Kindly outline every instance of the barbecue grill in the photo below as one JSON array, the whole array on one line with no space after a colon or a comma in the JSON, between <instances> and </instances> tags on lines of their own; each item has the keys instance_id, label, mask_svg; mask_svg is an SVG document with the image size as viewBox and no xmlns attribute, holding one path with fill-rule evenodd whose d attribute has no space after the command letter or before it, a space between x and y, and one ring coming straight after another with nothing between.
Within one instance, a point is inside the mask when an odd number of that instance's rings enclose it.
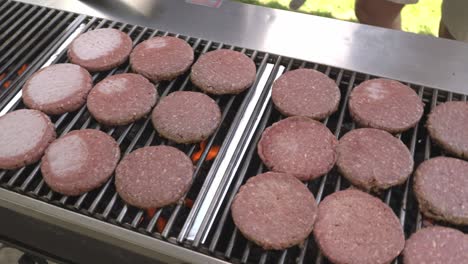
<instances>
[{"instance_id":1,"label":"barbecue grill","mask_svg":"<svg viewBox=\"0 0 468 264\"><path fill-rule=\"evenodd\" d=\"M203 144L179 145L161 138L155 132L148 118L123 127L109 128L99 125L84 107L75 112L53 117L57 132L61 136L72 130L87 128L100 129L116 139L124 155L142 146L167 144L179 148L192 158L196 167L193 184L186 196L176 205L152 210L141 210L125 204L117 195L111 178L103 187L77 197L67 197L51 191L43 181L38 164L11 171L0 171L0 207L2 218L0 240L25 250L60 262L85 263L227 263L326 263L311 237L302 245L282 251L265 251L245 239L234 226L230 214L230 205L239 187L249 178L265 170L256 153L256 145L264 128L283 118L271 103L271 83L284 72L302 67L317 69L336 81L342 95L339 111L323 121L338 138L355 127L346 108L350 91L362 81L380 76L396 79L409 84L425 102L425 115L438 103L451 100L466 100L468 92L461 84L467 83L468 47L460 43L326 19L228 2L211 8L178 1L147 1L144 9L125 4L131 1L120 1L112 8L100 2L93 4L52 0L39 1L40 6L7 0L0 0L0 78L0 86L10 81L9 87L0 93L0 115L24 107L21 98L21 88L27 78L37 70L50 64L67 62L66 47L79 33L98 28L111 27L127 32L135 45L154 36L170 35L184 39L193 47L196 56L215 49L225 48L240 51L253 59L257 67L257 78L250 91L234 96L218 96L214 98L222 109L222 126ZM411 189L411 177L405 184L392 188L381 195L382 200L392 207L408 236L424 224ZM415 128L398 135L411 151L416 165L424 160L444 153L431 143L423 125L425 118ZM334 170L327 175L306 184L319 202L327 195L351 185ZM194 90L187 73L175 80L161 83L158 90L161 97L178 90ZM93 74L94 84L110 75L129 71L129 65L125 64L112 70ZM316 41L310 42L309 36L291 34L297 31L293 26L309 24ZM403 47L395 57L382 57L382 48L390 49L395 42ZM377 40L383 37L392 45L372 46L373 35ZM423 43L427 49L410 49ZM281 40L279 36L291 38L291 43ZM153 11L153 15L142 12L146 9ZM302 24L284 24L288 20ZM251 30L248 24L260 27ZM181 14L187 16L181 24Z\"/></svg>"}]
</instances>

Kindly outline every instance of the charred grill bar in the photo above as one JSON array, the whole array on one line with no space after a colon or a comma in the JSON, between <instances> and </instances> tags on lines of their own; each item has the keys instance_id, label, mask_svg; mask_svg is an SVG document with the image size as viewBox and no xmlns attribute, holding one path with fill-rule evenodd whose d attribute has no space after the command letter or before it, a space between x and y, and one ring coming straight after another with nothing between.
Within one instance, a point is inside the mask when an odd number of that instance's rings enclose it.
<instances>
[{"instance_id":1,"label":"charred grill bar","mask_svg":"<svg viewBox=\"0 0 468 264\"><path fill-rule=\"evenodd\" d=\"M149 25L150 18L144 16L115 18L96 8L94 15L103 15L106 19L6 0L0 0L0 87L9 81L9 88L0 92L0 115L24 107L21 98L21 88L27 78L40 68L50 64L67 62L66 45L79 33L98 28L111 27L125 32L132 38L134 46L150 37L168 35L184 39L193 47L196 56L215 49L226 48L243 52L255 61L257 68L257 77L252 89L237 96L217 96L215 99L222 109L222 125L204 144L178 145L160 138L154 130L149 117L123 127L109 128L99 125L84 107L78 111L53 117L58 136L62 136L72 130L87 128L100 129L115 138L120 145L123 155L143 146L167 144L179 148L192 158L196 167L193 184L189 192L178 204L155 210L143 210L126 205L116 193L112 179L98 189L77 197L67 197L51 191L43 181L38 164L12 171L0 171L0 210L5 219L5 225L0 230L0 239L39 254L43 254L58 260L85 263L92 261L102 263L128 262L149 263L154 260L175 263L191 262L200 263L326 263L311 237L300 247L294 247L284 251L264 251L245 239L234 226L230 214L230 204L239 187L249 178L265 170L256 153L256 145L264 128L283 118L273 107L270 98L271 83L284 72L302 67L317 69L335 80L341 91L342 97L339 110L324 122L338 138L355 127L346 108L350 91L362 81L379 76L389 77L409 83L425 103L425 115L438 103L451 100L466 100L466 91L459 87L453 88L454 84L464 81L465 76L454 75L455 81L447 80L432 82L431 77L424 79L416 72L414 80L408 80L407 73L387 73L384 66L364 74L358 71L367 69L365 63L352 68L349 61L326 61L309 53L297 57L295 51L281 53L277 45L271 43L271 49L281 55L269 53L267 43L261 43L245 28L244 33L253 39L251 43L236 35L228 37L220 31L211 32L200 14L211 14L216 17L227 11L194 6L193 25L182 25L175 21L173 29L164 14L155 19L163 30L154 30L160 26L157 22L147 27L135 24ZM422 222L412 190L412 177L405 184L392 188L380 196L388 204L399 218L407 236L421 227ZM426 159L443 153L431 143L424 127L425 117L417 126L399 136L413 154L416 165ZM349 183L334 170L327 175L306 184L319 202L328 194L348 187ZM161 83L158 90L161 97L178 90L195 90L187 73L173 81ZM280 18L284 14L256 7L246 7L227 2L227 7L237 7L228 12L275 14ZM129 71L129 65L125 64L112 70L93 74L94 84L110 75ZM455 51L462 53L455 63L441 61L450 66L464 61L468 65L467 53L463 53L466 47L462 46ZM155 1L157 7L179 5L183 13L188 4L175 4L170 1ZM72 9L73 5L61 6L61 1L43 1L57 8ZM442 40L448 46L457 48L460 44ZM388 33L379 29L366 27L371 31ZM451 83L446 87L441 87L444 82ZM419 84L435 83L428 87ZM199 31L203 25L207 33ZM210 25L218 28L228 25ZM234 27L236 33L243 30Z\"/></svg>"}]
</instances>

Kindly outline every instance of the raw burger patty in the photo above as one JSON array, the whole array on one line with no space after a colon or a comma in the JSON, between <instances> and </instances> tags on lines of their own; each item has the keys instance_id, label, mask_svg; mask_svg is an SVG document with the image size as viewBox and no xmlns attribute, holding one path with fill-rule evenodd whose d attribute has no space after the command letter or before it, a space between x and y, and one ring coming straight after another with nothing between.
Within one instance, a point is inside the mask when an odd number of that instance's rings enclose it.
<instances>
[{"instance_id":1,"label":"raw burger patty","mask_svg":"<svg viewBox=\"0 0 468 264\"><path fill-rule=\"evenodd\" d=\"M431 138L444 149L452 154L462 158L468 159L468 102L454 102L447 102L439 105L432 110L428 117L427 128Z\"/></svg>"},{"instance_id":2,"label":"raw burger patty","mask_svg":"<svg viewBox=\"0 0 468 264\"><path fill-rule=\"evenodd\" d=\"M24 109L11 112L1 117L0 118L0 169L16 169L34 163L40 159L48 145L55 139L56 135L55 128L48 116L36 110L28 110Z\"/></svg>"},{"instance_id":3,"label":"raw burger patty","mask_svg":"<svg viewBox=\"0 0 468 264\"><path fill-rule=\"evenodd\" d=\"M290 173L299 179L305 181L317 178L325 174L331 170L335 163L336 159L336 147L338 142L329 129L320 122L304 117L290 117L280 121L265 129L258 144L258 153L263 162L270 170L278 172Z\"/></svg>"},{"instance_id":4,"label":"raw burger patty","mask_svg":"<svg viewBox=\"0 0 468 264\"><path fill-rule=\"evenodd\" d=\"M366 193L356 190L346 190L334 193L326 197L319 205L317 219L314 228L314 236L317 243L323 254L334 264L387 264L397 257L404 248L405 240L404 234L398 219L390 208L380 200Z\"/></svg>"},{"instance_id":5,"label":"raw burger patty","mask_svg":"<svg viewBox=\"0 0 468 264\"><path fill-rule=\"evenodd\" d=\"M48 147L42 160L41 169L44 180L52 190L66 195L75 196L87 192L100 186L111 176L120 158L120 150L116 141L110 136L103 132L93 129L86 129L73 131L55 141Z\"/></svg>"},{"instance_id":6,"label":"raw burger patty","mask_svg":"<svg viewBox=\"0 0 468 264\"><path fill-rule=\"evenodd\" d=\"M410 152L403 142L385 131L371 128L355 129L348 133L340 139L337 150L338 155L337 166L341 174L346 178L354 185L369 191L378 191L384 189L403 183L409 176L412 172L414 163Z\"/></svg>"},{"instance_id":7,"label":"raw burger patty","mask_svg":"<svg viewBox=\"0 0 468 264\"><path fill-rule=\"evenodd\" d=\"M192 143L201 141L207 138L216 130L220 123L221 116L221 112L216 102L208 96L202 93L186 91L179 91L172 93L161 99L159 103L155 108L152 114L152 118L153 124L157 131L164 137L179 143Z\"/></svg>"},{"instance_id":8,"label":"raw burger patty","mask_svg":"<svg viewBox=\"0 0 468 264\"><path fill-rule=\"evenodd\" d=\"M315 221L317 208L315 200L312 194L305 185L293 176L288 174L282 173L268 172L251 178L241 187L239 192L236 196L231 207L232 215L235 224L244 236L265 249L270 249L281 250L301 243L308 237L312 230Z\"/></svg>"},{"instance_id":9,"label":"raw burger patty","mask_svg":"<svg viewBox=\"0 0 468 264\"><path fill-rule=\"evenodd\" d=\"M103 28L90 31L80 35L72 42L68 51L68 56L71 62L81 66L92 72L109 70L120 65L126 61L132 49L132 39L125 33L116 29L110 28Z\"/></svg>"},{"instance_id":10,"label":"raw burger patty","mask_svg":"<svg viewBox=\"0 0 468 264\"><path fill-rule=\"evenodd\" d=\"M195 86L208 93L213 94L238 94L250 87L255 80L256 72L256 67L253 61L247 56L239 52L231 50L221 49L219 50L211 51L201 55L192 68L191 73L191 80Z\"/></svg>"},{"instance_id":11,"label":"raw burger patty","mask_svg":"<svg viewBox=\"0 0 468 264\"><path fill-rule=\"evenodd\" d=\"M116 126L129 124L147 115L156 103L157 97L157 91L154 85L141 75L128 73L109 76L97 84L91 91L87 100L87 105L88 109L94 118L100 123L110 126Z\"/></svg>"},{"instance_id":12,"label":"raw burger patty","mask_svg":"<svg viewBox=\"0 0 468 264\"><path fill-rule=\"evenodd\" d=\"M115 182L116 188L121 198L131 205L141 208L158 208L175 203L187 192L191 184L194 167L189 157L179 150L173 147L167 146L152 146L138 149L126 156L119 164L116 170L116 177Z\"/></svg>"},{"instance_id":13,"label":"raw burger patty","mask_svg":"<svg viewBox=\"0 0 468 264\"><path fill-rule=\"evenodd\" d=\"M454 158L444 157L437 157L428 160L422 163L415 172L414 191L418 201L421 212L426 216L433 219L440 220L459 225L468 225L468 162Z\"/></svg>"},{"instance_id":14,"label":"raw burger patty","mask_svg":"<svg viewBox=\"0 0 468 264\"><path fill-rule=\"evenodd\" d=\"M92 79L90 74L83 68L77 65L65 63L52 65L42 69L32 75L24 85L22 97L25 105L32 109L39 110L47 114L56 115L74 111L84 105L87 96L92 87Z\"/></svg>"},{"instance_id":15,"label":"raw burger patty","mask_svg":"<svg viewBox=\"0 0 468 264\"><path fill-rule=\"evenodd\" d=\"M349 101L349 110L352 117L359 126L376 128L385 130L391 133L398 133L409 129L415 126L423 115L423 103L416 93L409 87L397 81L386 79L373 79L364 82L357 86L351 93Z\"/></svg>"},{"instance_id":16,"label":"raw burger patty","mask_svg":"<svg viewBox=\"0 0 468 264\"><path fill-rule=\"evenodd\" d=\"M133 70L138 73L155 82L166 80L171 80L182 74L188 70L194 59L194 53L192 47L184 40L174 37L167 36L165 37L155 37L148 40L144 41L136 46L130 55L130 63Z\"/></svg>"},{"instance_id":17,"label":"raw burger patty","mask_svg":"<svg viewBox=\"0 0 468 264\"><path fill-rule=\"evenodd\" d=\"M441 263L448 264L455 264L468 263L468 236L458 230L445 227L436 226L432 227L426 228L420 230L414 234L407 240L403 254L403 264L419 264L423 263L432 264Z\"/></svg>"},{"instance_id":18,"label":"raw burger patty","mask_svg":"<svg viewBox=\"0 0 468 264\"><path fill-rule=\"evenodd\" d=\"M340 90L333 80L324 74L312 69L297 69L284 74L274 82L272 90L272 100L275 106L283 115L290 116L306 116L317 120L321 120L332 114L338 109L340 98Z\"/></svg>"}]
</instances>

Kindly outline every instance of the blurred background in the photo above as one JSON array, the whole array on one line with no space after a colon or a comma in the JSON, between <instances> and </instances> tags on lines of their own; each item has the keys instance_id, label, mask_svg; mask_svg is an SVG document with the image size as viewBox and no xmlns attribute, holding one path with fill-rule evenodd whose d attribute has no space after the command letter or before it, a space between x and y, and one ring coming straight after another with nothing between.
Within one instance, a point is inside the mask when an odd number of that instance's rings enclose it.
<instances>
[{"instance_id":1,"label":"blurred background","mask_svg":"<svg viewBox=\"0 0 468 264\"><path fill-rule=\"evenodd\" d=\"M442 0L420 0L418 4L409 5L405 6L402 12L402 29L405 31L421 34L432 35L437 36L441 14L441 8ZM296 11L315 15L333 18L350 21L357 22L357 19L354 13L354 4L355 0L306 0L304 4ZM292 0L236 0L236 1L250 4L259 5L280 9L289 10L289 5Z\"/></svg>"}]
</instances>

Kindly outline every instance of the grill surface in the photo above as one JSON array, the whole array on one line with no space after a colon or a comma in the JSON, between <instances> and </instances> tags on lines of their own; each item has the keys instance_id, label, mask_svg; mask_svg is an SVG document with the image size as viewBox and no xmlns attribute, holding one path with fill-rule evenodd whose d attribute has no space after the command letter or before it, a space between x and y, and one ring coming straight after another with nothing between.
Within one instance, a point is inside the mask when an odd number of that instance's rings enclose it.
<instances>
[{"instance_id":1,"label":"grill surface","mask_svg":"<svg viewBox=\"0 0 468 264\"><path fill-rule=\"evenodd\" d=\"M15 171L0 171L0 187L4 188L95 219L121 226L135 232L167 241L225 260L238 263L328 263L321 256L312 237L301 246L282 251L264 251L245 239L234 226L230 213L230 205L240 186L249 178L265 170L256 153L256 145L264 128L283 118L272 106L268 90L264 91L254 113L259 115L259 124L254 133L244 155L237 153L240 165L228 179L224 180L213 198L220 206L219 210L213 210L207 217L215 222L205 221L193 241L187 239L187 223L193 222L197 203L211 181L209 172L216 169L216 163L207 159L213 146L221 146L229 138L230 128L238 117L237 113L252 96L252 91L235 96L219 96L214 98L222 109L222 125L206 143L206 149L200 150L200 145L176 145L160 138L155 132L149 119L141 120L130 125L116 128L101 127L89 114L85 107L76 112L53 117L57 132L61 136L72 130L87 128L100 129L116 139L124 155L142 146L167 144L177 147L192 157L196 152L200 155L194 175L194 183L187 195L179 204L156 210L141 210L127 205L118 197L111 178L103 187L77 197L68 197L52 192L43 181L38 163ZM342 96L339 110L324 122L338 138L355 128L347 110L347 103L350 92L358 84L372 76L319 64L292 59L204 40L86 16L8 1L0 0L0 39L6 39L0 46L0 78L0 87L10 81L8 92L0 92L0 111L8 104L12 110L24 108L21 100L15 101L26 78L36 71L50 58L73 32L78 29L83 31L104 27L113 27L128 33L135 45L153 36L174 35L188 41L195 51L197 57L204 52L221 48L229 48L244 52L254 60L258 71L256 84L267 63L274 64L273 72L267 82L266 89L270 89L277 72L283 69L290 70L302 67L318 69L334 79L340 88ZM407 237L428 222L422 219L412 192L412 177L405 184L391 189L380 196L384 202L390 205L399 218ZM399 135L414 156L416 166L425 159L444 154L440 149L432 145L424 127L425 116L417 127ZM331 193L349 187L349 183L334 170L322 178L306 183L318 202ZM420 86L411 85L426 104L425 115L438 103L450 100L466 100L466 95L457 94ZM186 74L173 81L161 83L157 91L162 97L175 90L196 90ZM129 71L129 65L125 64L113 70L94 74L93 78L94 84L110 75ZM50 63L62 63L68 61L64 50ZM17 74L26 62L28 68ZM262 106L266 106L266 111L262 113Z\"/></svg>"},{"instance_id":2,"label":"grill surface","mask_svg":"<svg viewBox=\"0 0 468 264\"><path fill-rule=\"evenodd\" d=\"M311 235L303 245L294 247L283 251L265 251L245 239L233 223L230 211L232 201L239 188L249 178L267 170L257 155L256 146L264 129L272 124L284 118L273 106L269 96L266 97L267 107L245 156L218 214L211 229L204 225L204 232L209 232L206 241L203 241L201 235L194 241L195 245L201 244L200 249L221 258L237 263L330 263L322 257ZM334 134L338 139L355 127L347 109L349 94L353 88L365 80L376 77L317 64L283 58L280 63L276 63L276 68L285 67L286 71L305 67L319 70L335 80L341 91L342 97L339 110L323 122ZM397 136L405 143L414 157L416 166L428 158L440 155L445 155L440 149L432 144L424 127L426 116L434 106L444 101L457 100L466 101L466 95L457 94L420 86L409 84L423 100L425 104L425 115L419 124L414 128ZM415 198L412 191L412 176L404 184L390 189L379 196L384 202L390 206L398 217L407 237L424 225L430 225L431 221L422 218L419 212ZM318 179L305 183L315 196L318 203L331 193L350 187L350 183L342 177L334 168L330 173ZM401 263L400 258L394 263Z\"/></svg>"},{"instance_id":3,"label":"grill surface","mask_svg":"<svg viewBox=\"0 0 468 264\"><path fill-rule=\"evenodd\" d=\"M75 14L17 2L0 0L0 89L0 101L7 95L23 76L34 71L34 63L44 57L56 44L61 42L68 35L70 30L77 26L84 17Z\"/></svg>"},{"instance_id":4,"label":"grill surface","mask_svg":"<svg viewBox=\"0 0 468 264\"><path fill-rule=\"evenodd\" d=\"M142 210L126 205L119 197L115 190L112 178L103 187L77 197L67 197L51 191L42 179L39 164L28 166L15 171L0 171L0 180L1 186L56 205L143 233L149 235L174 241L188 217L192 206L204 184L205 177L210 169L213 161L206 160L211 148L222 144L243 102L250 98L251 91L234 96L219 96L214 98L222 110L222 123L219 129L207 141L204 149L199 145L180 145L160 138L152 127L151 118L147 118L126 126L114 128L101 127L90 115L85 106L76 112L63 114L52 118L58 135L62 136L72 130L88 128L100 129L116 139L125 155L138 148L150 145L161 145L165 144L174 146L185 152L189 157L200 156L195 163L194 183L184 199L176 205L156 210ZM221 48L233 49L245 53L255 61L260 74L266 62L266 54L200 39L177 35L141 27L93 18L86 18L83 30L90 30L103 27L113 27L128 33L133 40L133 46L151 37L167 35L176 36L185 40L194 48L196 59L202 53ZM162 97L175 90L198 90L190 83L188 72L182 76L170 82L159 83L158 92ZM130 66L126 64L107 72L93 74L93 81L96 83L108 76L129 71ZM52 63L63 63L68 61L64 49ZM19 99L9 111L25 108L23 103ZM13 88L19 90L25 80ZM2 107L9 101L5 100Z\"/></svg>"}]
</instances>

